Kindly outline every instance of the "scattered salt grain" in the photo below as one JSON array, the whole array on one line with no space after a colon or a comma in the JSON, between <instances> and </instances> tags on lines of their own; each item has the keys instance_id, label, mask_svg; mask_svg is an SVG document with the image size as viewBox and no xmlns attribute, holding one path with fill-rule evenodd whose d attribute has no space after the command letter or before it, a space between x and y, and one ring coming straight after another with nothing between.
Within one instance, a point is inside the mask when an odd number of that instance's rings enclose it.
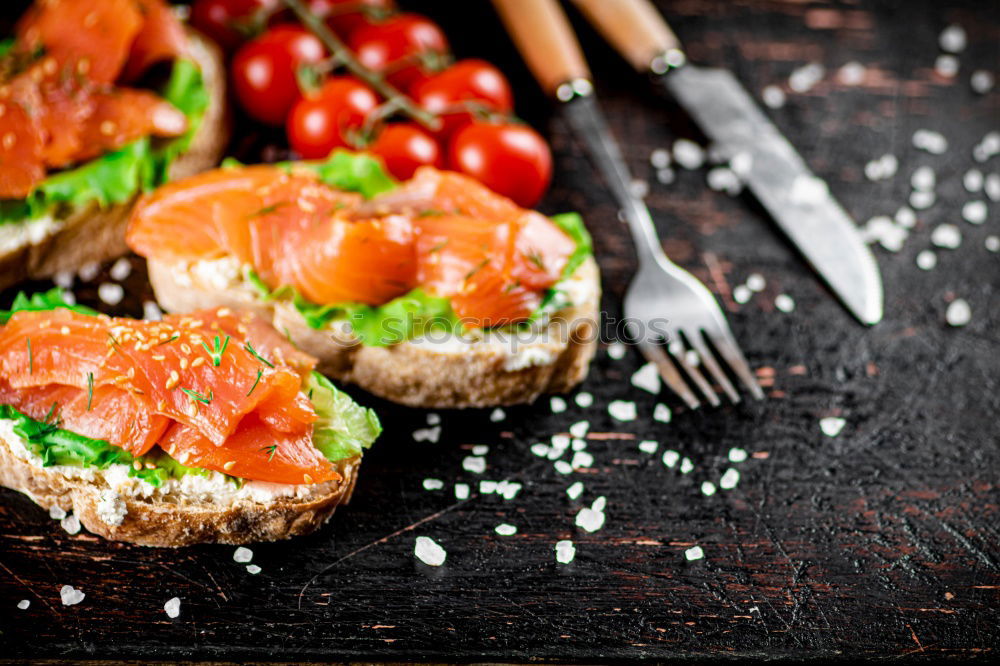
<instances>
[{"instance_id":1,"label":"scattered salt grain","mask_svg":"<svg viewBox=\"0 0 1000 666\"><path fill-rule=\"evenodd\" d=\"M432 443L438 442L442 430L440 426L434 426L434 427L419 429L412 433L413 440L417 442L428 441Z\"/></svg>"},{"instance_id":2,"label":"scattered salt grain","mask_svg":"<svg viewBox=\"0 0 1000 666\"><path fill-rule=\"evenodd\" d=\"M432 412L427 414L426 419L426 423L432 426L437 425L441 423L441 418L439 414Z\"/></svg>"},{"instance_id":3,"label":"scattered salt grain","mask_svg":"<svg viewBox=\"0 0 1000 666\"><path fill-rule=\"evenodd\" d=\"M646 197L649 191L649 185L647 181L640 179L634 179L630 184L630 191L633 196L639 199L642 199Z\"/></svg>"},{"instance_id":4,"label":"scattered salt grain","mask_svg":"<svg viewBox=\"0 0 1000 666\"><path fill-rule=\"evenodd\" d=\"M932 250L924 250L916 255L916 265L923 270L932 270L937 265L937 256Z\"/></svg>"},{"instance_id":5,"label":"scattered salt grain","mask_svg":"<svg viewBox=\"0 0 1000 666\"><path fill-rule=\"evenodd\" d=\"M760 273L751 273L746 280L746 286L751 290L755 292L760 292L764 290L766 286L766 280Z\"/></svg>"},{"instance_id":6,"label":"scattered salt grain","mask_svg":"<svg viewBox=\"0 0 1000 666\"><path fill-rule=\"evenodd\" d=\"M117 260L112 266L109 271L109 276L116 281L122 281L128 278L132 270L131 262L125 256Z\"/></svg>"},{"instance_id":7,"label":"scattered salt grain","mask_svg":"<svg viewBox=\"0 0 1000 666\"><path fill-rule=\"evenodd\" d=\"M592 503L592 508L596 511L602 511L606 508L607 501L605 496L600 496Z\"/></svg>"},{"instance_id":8,"label":"scattered salt grain","mask_svg":"<svg viewBox=\"0 0 1000 666\"><path fill-rule=\"evenodd\" d=\"M587 408L592 405L594 400L593 395L587 392L579 392L575 397L575 401L578 406L582 408Z\"/></svg>"},{"instance_id":9,"label":"scattered salt grain","mask_svg":"<svg viewBox=\"0 0 1000 666\"><path fill-rule=\"evenodd\" d=\"M968 192L975 193L981 191L983 187L984 178L983 173L979 170L974 168L967 171L963 176L963 185Z\"/></svg>"},{"instance_id":10,"label":"scattered salt grain","mask_svg":"<svg viewBox=\"0 0 1000 666\"><path fill-rule=\"evenodd\" d=\"M498 535L507 536L513 535L517 533L517 528L513 525L504 523L496 526L495 531Z\"/></svg>"},{"instance_id":11,"label":"scattered salt grain","mask_svg":"<svg viewBox=\"0 0 1000 666\"><path fill-rule=\"evenodd\" d=\"M825 74L825 69L820 63L809 63L793 71L790 76L788 82L789 88L796 92L802 93L807 92L820 82Z\"/></svg>"},{"instance_id":12,"label":"scattered salt grain","mask_svg":"<svg viewBox=\"0 0 1000 666\"><path fill-rule=\"evenodd\" d=\"M993 173L986 176L984 183L984 191L989 199L993 201L1000 201L1000 174Z\"/></svg>"},{"instance_id":13,"label":"scattered salt grain","mask_svg":"<svg viewBox=\"0 0 1000 666\"><path fill-rule=\"evenodd\" d=\"M454 492L456 499L461 500L468 499L470 492L470 485L463 483L456 483L454 488Z\"/></svg>"},{"instance_id":14,"label":"scattered salt grain","mask_svg":"<svg viewBox=\"0 0 1000 666\"><path fill-rule=\"evenodd\" d=\"M124 297L124 289L121 285L113 283L101 283L98 288L98 296L101 301L108 305L114 306L120 303Z\"/></svg>"},{"instance_id":15,"label":"scattered salt grain","mask_svg":"<svg viewBox=\"0 0 1000 666\"><path fill-rule=\"evenodd\" d=\"M547 457L549 453L549 447L543 443L536 443L531 446L531 452L535 455L539 457Z\"/></svg>"},{"instance_id":16,"label":"scattered salt grain","mask_svg":"<svg viewBox=\"0 0 1000 666\"><path fill-rule=\"evenodd\" d=\"M916 223L916 215L914 211L907 206L901 206L896 212L894 216L894 220L896 224L906 229L912 229Z\"/></svg>"},{"instance_id":17,"label":"scattered salt grain","mask_svg":"<svg viewBox=\"0 0 1000 666\"><path fill-rule=\"evenodd\" d=\"M971 224L981 224L986 221L988 214L988 208L985 202L980 200L975 200L964 203L962 210L962 217Z\"/></svg>"},{"instance_id":18,"label":"scattered salt grain","mask_svg":"<svg viewBox=\"0 0 1000 666\"><path fill-rule=\"evenodd\" d=\"M626 355L626 346L619 342L611 342L606 349L609 357L615 360L620 360Z\"/></svg>"},{"instance_id":19,"label":"scattered salt grain","mask_svg":"<svg viewBox=\"0 0 1000 666\"><path fill-rule=\"evenodd\" d=\"M485 456L489 451L489 445L474 445L471 450L473 455L480 456Z\"/></svg>"},{"instance_id":20,"label":"scattered salt grain","mask_svg":"<svg viewBox=\"0 0 1000 666\"><path fill-rule=\"evenodd\" d=\"M572 450L577 451L583 450L587 448L587 444L585 440L579 438L575 438L572 442Z\"/></svg>"},{"instance_id":21,"label":"scattered salt grain","mask_svg":"<svg viewBox=\"0 0 1000 666\"><path fill-rule=\"evenodd\" d=\"M959 327L968 324L972 316L971 308L966 300L958 298L951 302L948 306L946 312L946 320L948 324L954 327Z\"/></svg>"},{"instance_id":22,"label":"scattered salt grain","mask_svg":"<svg viewBox=\"0 0 1000 666\"><path fill-rule=\"evenodd\" d=\"M75 294L71 291L63 291L61 295L64 302L69 305L76 305L77 302Z\"/></svg>"},{"instance_id":23,"label":"scattered salt grain","mask_svg":"<svg viewBox=\"0 0 1000 666\"><path fill-rule=\"evenodd\" d=\"M590 427L590 423L584 420L573 423L568 429L570 434L575 438L581 438L585 437Z\"/></svg>"},{"instance_id":24,"label":"scattered salt grain","mask_svg":"<svg viewBox=\"0 0 1000 666\"><path fill-rule=\"evenodd\" d=\"M69 535L77 535L81 530L81 524L78 517L74 514L72 514L60 520L60 525Z\"/></svg>"},{"instance_id":25,"label":"scattered salt grain","mask_svg":"<svg viewBox=\"0 0 1000 666\"><path fill-rule=\"evenodd\" d=\"M483 495L487 495L495 493L498 487L498 482L491 480L483 480L479 482L479 492Z\"/></svg>"},{"instance_id":26,"label":"scattered salt grain","mask_svg":"<svg viewBox=\"0 0 1000 666\"><path fill-rule=\"evenodd\" d=\"M786 313L792 312L795 308L795 302L792 297L786 294L780 294L775 297L775 307L779 310Z\"/></svg>"},{"instance_id":27,"label":"scattered salt grain","mask_svg":"<svg viewBox=\"0 0 1000 666\"><path fill-rule=\"evenodd\" d=\"M653 414L653 419L659 422L666 423L671 422L672 414L670 408L662 403L660 403L655 406Z\"/></svg>"},{"instance_id":28,"label":"scattered salt grain","mask_svg":"<svg viewBox=\"0 0 1000 666\"><path fill-rule=\"evenodd\" d=\"M985 238L984 244L986 249L991 252L1000 252L1000 237L992 235Z\"/></svg>"},{"instance_id":29,"label":"scattered salt grain","mask_svg":"<svg viewBox=\"0 0 1000 666\"><path fill-rule=\"evenodd\" d=\"M681 461L679 470L682 474L686 474L693 470L694 466L692 462L688 457L684 457Z\"/></svg>"},{"instance_id":30,"label":"scattered salt grain","mask_svg":"<svg viewBox=\"0 0 1000 666\"><path fill-rule=\"evenodd\" d=\"M668 185L674 182L676 178L676 173L672 168L666 167L668 168L658 169L656 173L657 181L662 184Z\"/></svg>"},{"instance_id":31,"label":"scattered salt grain","mask_svg":"<svg viewBox=\"0 0 1000 666\"><path fill-rule=\"evenodd\" d=\"M944 54L938 56L935 61L934 69L937 74L945 78L952 78L956 76L959 70L960 63L958 58L953 55Z\"/></svg>"},{"instance_id":32,"label":"scattered salt grain","mask_svg":"<svg viewBox=\"0 0 1000 666\"><path fill-rule=\"evenodd\" d=\"M719 481L719 487L724 490L730 490L736 487L740 479L740 475L739 471L733 468L728 468L721 477Z\"/></svg>"},{"instance_id":33,"label":"scattered salt grain","mask_svg":"<svg viewBox=\"0 0 1000 666\"><path fill-rule=\"evenodd\" d=\"M477 456L466 456L461 463L464 470L472 473L479 474L483 473L486 468L486 463L485 458Z\"/></svg>"},{"instance_id":34,"label":"scattered salt grain","mask_svg":"<svg viewBox=\"0 0 1000 666\"><path fill-rule=\"evenodd\" d=\"M503 409L498 407L494 409L491 413L489 418L491 422L498 422L503 420L506 415Z\"/></svg>"},{"instance_id":35,"label":"scattered salt grain","mask_svg":"<svg viewBox=\"0 0 1000 666\"><path fill-rule=\"evenodd\" d=\"M570 499L575 500L580 496L584 489L584 486L582 482L577 481L570 485L566 490L566 494Z\"/></svg>"},{"instance_id":36,"label":"scattered salt grain","mask_svg":"<svg viewBox=\"0 0 1000 666\"><path fill-rule=\"evenodd\" d=\"M238 563L249 563L253 557L253 552L248 548L241 546L234 551L233 560Z\"/></svg>"},{"instance_id":37,"label":"scattered salt grain","mask_svg":"<svg viewBox=\"0 0 1000 666\"><path fill-rule=\"evenodd\" d=\"M73 272L69 270L60 270L55 273L52 278L53 282L62 289L70 289L73 285L75 276Z\"/></svg>"},{"instance_id":38,"label":"scattered salt grain","mask_svg":"<svg viewBox=\"0 0 1000 666\"><path fill-rule=\"evenodd\" d=\"M561 451L565 451L570 446L571 438L562 434L557 434L552 436L551 443L553 449Z\"/></svg>"},{"instance_id":39,"label":"scattered salt grain","mask_svg":"<svg viewBox=\"0 0 1000 666\"><path fill-rule=\"evenodd\" d=\"M665 466L669 468L675 467L680 458L680 454L676 451L672 450L666 450L662 457L662 461Z\"/></svg>"},{"instance_id":40,"label":"scattered salt grain","mask_svg":"<svg viewBox=\"0 0 1000 666\"><path fill-rule=\"evenodd\" d=\"M88 282L96 278L100 271L100 264L95 261L89 261L80 266L77 273L78 277L83 281Z\"/></svg>"},{"instance_id":41,"label":"scattered salt grain","mask_svg":"<svg viewBox=\"0 0 1000 666\"><path fill-rule=\"evenodd\" d=\"M1000 131L992 131L987 133L977 145L973 149L973 158L978 162L985 162L995 155L1000 154Z\"/></svg>"},{"instance_id":42,"label":"scattered salt grain","mask_svg":"<svg viewBox=\"0 0 1000 666\"><path fill-rule=\"evenodd\" d=\"M857 61L852 61L845 64L839 68L837 75L838 80L844 85L853 86L862 83L865 77L866 71L866 67Z\"/></svg>"},{"instance_id":43,"label":"scattered salt grain","mask_svg":"<svg viewBox=\"0 0 1000 666\"><path fill-rule=\"evenodd\" d=\"M634 402L630 401L615 400L610 403L608 407L608 411L611 416L617 420L622 421L631 421L637 418L636 406Z\"/></svg>"},{"instance_id":44,"label":"scattered salt grain","mask_svg":"<svg viewBox=\"0 0 1000 666\"><path fill-rule=\"evenodd\" d=\"M738 463L745 461L747 459L748 455L745 449L737 447L734 447L729 450L728 454L728 458L731 462Z\"/></svg>"},{"instance_id":45,"label":"scattered salt grain","mask_svg":"<svg viewBox=\"0 0 1000 666\"><path fill-rule=\"evenodd\" d=\"M64 519L67 515L66 511L57 505L53 505L53 506L49 508L49 515L51 519L56 520L60 520Z\"/></svg>"},{"instance_id":46,"label":"scattered salt grain","mask_svg":"<svg viewBox=\"0 0 1000 666\"><path fill-rule=\"evenodd\" d=\"M932 154L942 154L948 149L948 143L946 138L940 133L935 131L924 129L917 129L912 136L912 143L914 147L928 152Z\"/></svg>"},{"instance_id":47,"label":"scattered salt grain","mask_svg":"<svg viewBox=\"0 0 1000 666\"><path fill-rule=\"evenodd\" d=\"M700 365L701 361L699 354L694 350L687 350L685 353L685 362L689 365L693 367Z\"/></svg>"},{"instance_id":48,"label":"scattered salt grain","mask_svg":"<svg viewBox=\"0 0 1000 666\"><path fill-rule=\"evenodd\" d=\"M673 155L674 159L681 167L691 170L700 168L705 163L705 152L703 148L696 143L690 140L681 138L675 141L673 147Z\"/></svg>"},{"instance_id":49,"label":"scattered salt grain","mask_svg":"<svg viewBox=\"0 0 1000 666\"><path fill-rule=\"evenodd\" d=\"M424 489L428 491L440 490L444 487L444 483L442 480L433 478L425 478L422 484Z\"/></svg>"},{"instance_id":50,"label":"scattered salt grain","mask_svg":"<svg viewBox=\"0 0 1000 666\"><path fill-rule=\"evenodd\" d=\"M257 575L262 571L261 567L255 564L250 564L246 566L247 572L252 575Z\"/></svg>"},{"instance_id":51,"label":"scattered salt grain","mask_svg":"<svg viewBox=\"0 0 1000 666\"><path fill-rule=\"evenodd\" d=\"M866 178L873 181L885 180L891 178L897 173L898 167L898 160L893 154L886 154L865 164L864 171Z\"/></svg>"},{"instance_id":52,"label":"scattered salt grain","mask_svg":"<svg viewBox=\"0 0 1000 666\"><path fill-rule=\"evenodd\" d=\"M556 543L555 549L557 563L566 564L572 562L575 557L576 551L573 542L569 540L561 540Z\"/></svg>"},{"instance_id":53,"label":"scattered salt grain","mask_svg":"<svg viewBox=\"0 0 1000 666\"><path fill-rule=\"evenodd\" d=\"M714 191L723 191L731 195L737 195L743 190L743 184L741 180L734 171L726 167L714 167L707 172L706 177L706 181L710 189Z\"/></svg>"},{"instance_id":54,"label":"scattered salt grain","mask_svg":"<svg viewBox=\"0 0 1000 666\"><path fill-rule=\"evenodd\" d=\"M29 599L24 599L20 601L19 601L17 605L17 609L24 610L28 609L31 603Z\"/></svg>"},{"instance_id":55,"label":"scattered salt grain","mask_svg":"<svg viewBox=\"0 0 1000 666\"><path fill-rule=\"evenodd\" d=\"M63 605L68 606L79 604L85 597L85 593L69 585L63 585L60 591L60 595Z\"/></svg>"},{"instance_id":56,"label":"scattered salt grain","mask_svg":"<svg viewBox=\"0 0 1000 666\"><path fill-rule=\"evenodd\" d=\"M550 408L553 413L560 413L566 411L567 405L564 399L557 396L555 396L550 399Z\"/></svg>"},{"instance_id":57,"label":"scattered salt grain","mask_svg":"<svg viewBox=\"0 0 1000 666\"><path fill-rule=\"evenodd\" d=\"M831 437L836 437L843 429L846 423L845 419L838 417L825 417L819 420L820 428L824 435Z\"/></svg>"},{"instance_id":58,"label":"scattered salt grain","mask_svg":"<svg viewBox=\"0 0 1000 666\"><path fill-rule=\"evenodd\" d=\"M592 533L599 530L603 527L606 517L602 511L587 507L583 507L577 514L575 521L575 525L588 532Z\"/></svg>"},{"instance_id":59,"label":"scattered salt grain","mask_svg":"<svg viewBox=\"0 0 1000 666\"><path fill-rule=\"evenodd\" d=\"M783 107L786 102L786 95L780 87L773 85L768 85L761 92L762 100L766 106L772 109L777 109Z\"/></svg>"},{"instance_id":60,"label":"scattered salt grain","mask_svg":"<svg viewBox=\"0 0 1000 666\"><path fill-rule=\"evenodd\" d=\"M732 293L734 301L739 304L745 304L750 300L753 294L752 290L745 285L739 285L734 288Z\"/></svg>"},{"instance_id":61,"label":"scattered salt grain","mask_svg":"<svg viewBox=\"0 0 1000 666\"><path fill-rule=\"evenodd\" d=\"M912 188L919 191L930 191L934 189L936 184L936 175L933 169L927 166L921 166L914 171L910 180Z\"/></svg>"},{"instance_id":62,"label":"scattered salt grain","mask_svg":"<svg viewBox=\"0 0 1000 666\"><path fill-rule=\"evenodd\" d=\"M918 191L920 190L911 192L909 199L909 203L911 207L917 210L925 210L933 206L936 201L936 194L932 191Z\"/></svg>"},{"instance_id":63,"label":"scattered salt grain","mask_svg":"<svg viewBox=\"0 0 1000 666\"><path fill-rule=\"evenodd\" d=\"M967 42L967 36L965 30L961 26L952 24L946 27L939 35L939 45L942 50L951 53L960 53L965 49Z\"/></svg>"},{"instance_id":64,"label":"scattered salt grain","mask_svg":"<svg viewBox=\"0 0 1000 666\"><path fill-rule=\"evenodd\" d=\"M960 246L962 239L961 231L954 224L941 224L932 231L931 238L931 242L936 246L948 249L954 249Z\"/></svg>"},{"instance_id":65,"label":"scattered salt grain","mask_svg":"<svg viewBox=\"0 0 1000 666\"><path fill-rule=\"evenodd\" d=\"M440 566L445 562L447 555L446 551L430 537L418 536L415 541L414 555L424 563L430 566Z\"/></svg>"},{"instance_id":66,"label":"scattered salt grain","mask_svg":"<svg viewBox=\"0 0 1000 666\"><path fill-rule=\"evenodd\" d=\"M715 494L717 490L715 484L709 481L704 481L701 485L701 491L705 496L711 496Z\"/></svg>"},{"instance_id":67,"label":"scattered salt grain","mask_svg":"<svg viewBox=\"0 0 1000 666\"><path fill-rule=\"evenodd\" d=\"M149 321L158 321L162 320L163 312L156 302L147 300L143 302L143 319Z\"/></svg>"},{"instance_id":68,"label":"scattered salt grain","mask_svg":"<svg viewBox=\"0 0 1000 666\"><path fill-rule=\"evenodd\" d=\"M750 175L753 164L753 157L751 153L747 152L737 152L729 161L730 167L735 174L741 178L744 178Z\"/></svg>"},{"instance_id":69,"label":"scattered salt grain","mask_svg":"<svg viewBox=\"0 0 1000 666\"><path fill-rule=\"evenodd\" d=\"M659 373L657 367L652 363L646 363L631 376L631 384L637 387L655 395L659 393L661 388L661 382Z\"/></svg>"},{"instance_id":70,"label":"scattered salt grain","mask_svg":"<svg viewBox=\"0 0 1000 666\"><path fill-rule=\"evenodd\" d=\"M522 484L517 482L511 482L503 481L498 486L498 493L502 495L505 500L509 501L514 499L522 488Z\"/></svg>"},{"instance_id":71,"label":"scattered salt grain","mask_svg":"<svg viewBox=\"0 0 1000 666\"><path fill-rule=\"evenodd\" d=\"M970 77L970 85L975 93L982 94L987 94L992 90L995 84L995 78L992 72L984 70L975 70Z\"/></svg>"},{"instance_id":72,"label":"scattered salt grain","mask_svg":"<svg viewBox=\"0 0 1000 666\"><path fill-rule=\"evenodd\" d=\"M177 596L166 601L163 608L168 617L173 619L178 617L180 613L180 609L181 601Z\"/></svg>"},{"instance_id":73,"label":"scattered salt grain","mask_svg":"<svg viewBox=\"0 0 1000 666\"><path fill-rule=\"evenodd\" d=\"M829 196L829 191L826 182L819 178L814 176L798 175L793 182L788 195L789 199L793 204L800 205L816 205L826 200Z\"/></svg>"},{"instance_id":74,"label":"scattered salt grain","mask_svg":"<svg viewBox=\"0 0 1000 666\"><path fill-rule=\"evenodd\" d=\"M689 561L693 561L701 559L704 557L704 553L703 549L699 546L694 546L684 551L685 558Z\"/></svg>"},{"instance_id":75,"label":"scattered salt grain","mask_svg":"<svg viewBox=\"0 0 1000 666\"><path fill-rule=\"evenodd\" d=\"M658 447L658 442L653 440L645 440L640 442L638 446L639 450L645 453L650 454L654 454Z\"/></svg>"},{"instance_id":76,"label":"scattered salt grain","mask_svg":"<svg viewBox=\"0 0 1000 666\"><path fill-rule=\"evenodd\" d=\"M670 153L667 149L659 148L652 151L650 155L650 164L657 169L662 169L667 167L670 165L671 159Z\"/></svg>"},{"instance_id":77,"label":"scattered salt grain","mask_svg":"<svg viewBox=\"0 0 1000 666\"><path fill-rule=\"evenodd\" d=\"M557 472L563 475L567 475L571 473L573 469L572 465L568 462L563 460L559 460L554 463L554 467Z\"/></svg>"}]
</instances>

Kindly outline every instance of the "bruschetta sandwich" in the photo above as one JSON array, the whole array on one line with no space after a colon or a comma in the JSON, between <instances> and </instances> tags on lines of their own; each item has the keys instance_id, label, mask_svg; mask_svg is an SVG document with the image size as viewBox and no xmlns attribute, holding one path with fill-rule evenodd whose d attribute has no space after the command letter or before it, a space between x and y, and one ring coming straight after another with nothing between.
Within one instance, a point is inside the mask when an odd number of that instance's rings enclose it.
<instances>
[{"instance_id":1,"label":"bruschetta sandwich","mask_svg":"<svg viewBox=\"0 0 1000 666\"><path fill-rule=\"evenodd\" d=\"M38 0L17 23L14 36L0 42L0 289L27 278L49 277L59 271L74 270L89 261L102 261L125 253L124 233L129 211L139 194L172 178L186 176L217 165L227 140L224 64L217 46L183 25L165 0Z\"/></svg>"},{"instance_id":2,"label":"bruschetta sandwich","mask_svg":"<svg viewBox=\"0 0 1000 666\"><path fill-rule=\"evenodd\" d=\"M338 152L325 161L246 166L235 164L169 184L142 198L134 210L127 233L128 246L147 259L150 279L161 305L176 313L212 307L245 307L270 320L302 349L320 358L319 371L393 401L419 407L470 407L530 402L544 392L563 392L583 380L596 347L599 280L588 235L579 216L570 214L549 217L520 207L468 177L424 166L409 180L398 184L370 155Z\"/></svg>"},{"instance_id":3,"label":"bruschetta sandwich","mask_svg":"<svg viewBox=\"0 0 1000 666\"><path fill-rule=\"evenodd\" d=\"M0 313L0 483L26 494L42 507L72 511L88 530L105 538L153 546L179 546L207 542L235 544L286 538L314 531L351 495L364 449L381 433L378 419L314 371L315 361L254 314L220 308L164 317L161 322L109 317L62 301L57 290L16 299L12 310Z\"/></svg>"}]
</instances>

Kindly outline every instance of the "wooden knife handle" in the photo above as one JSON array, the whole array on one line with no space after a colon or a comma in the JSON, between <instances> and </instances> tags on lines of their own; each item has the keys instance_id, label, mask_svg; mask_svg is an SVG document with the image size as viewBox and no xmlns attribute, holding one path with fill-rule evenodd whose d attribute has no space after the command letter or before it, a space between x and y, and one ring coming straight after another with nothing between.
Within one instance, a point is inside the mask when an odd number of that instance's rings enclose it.
<instances>
[{"instance_id":1,"label":"wooden knife handle","mask_svg":"<svg viewBox=\"0 0 1000 666\"><path fill-rule=\"evenodd\" d=\"M556 0L493 0L494 5L513 40L532 72L544 90L555 96L560 85L575 79L590 79L590 72L575 35L564 12Z\"/></svg>"},{"instance_id":2,"label":"wooden knife handle","mask_svg":"<svg viewBox=\"0 0 1000 666\"><path fill-rule=\"evenodd\" d=\"M641 71L648 71L654 58L672 50L681 51L681 44L662 16L649 0L572 0L591 23L634 68Z\"/></svg>"}]
</instances>

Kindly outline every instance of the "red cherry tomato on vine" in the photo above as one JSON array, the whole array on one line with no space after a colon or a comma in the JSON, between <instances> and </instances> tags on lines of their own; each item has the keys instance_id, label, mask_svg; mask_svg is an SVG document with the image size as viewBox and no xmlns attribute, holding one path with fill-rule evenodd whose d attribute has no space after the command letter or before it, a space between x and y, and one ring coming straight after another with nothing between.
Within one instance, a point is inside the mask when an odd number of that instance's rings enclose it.
<instances>
[{"instance_id":1,"label":"red cherry tomato on vine","mask_svg":"<svg viewBox=\"0 0 1000 666\"><path fill-rule=\"evenodd\" d=\"M498 123L475 122L460 130L453 138L449 147L448 160L449 168L472 176L496 192L510 198L522 207L532 208L544 193L551 179L552 167L552 156L547 143L538 133L526 125L512 122Z\"/></svg>"},{"instance_id":2,"label":"red cherry tomato on vine","mask_svg":"<svg viewBox=\"0 0 1000 666\"><path fill-rule=\"evenodd\" d=\"M482 60L468 59L458 61L443 71L416 85L412 91L413 98L421 107L442 116L443 128L436 133L439 138L445 139L473 120L475 107L494 112L509 113L513 106L511 88L506 78L496 67Z\"/></svg>"},{"instance_id":3,"label":"red cherry tomato on vine","mask_svg":"<svg viewBox=\"0 0 1000 666\"><path fill-rule=\"evenodd\" d=\"M427 74L422 72L421 58L429 58L436 54L445 54L449 48L447 40L440 27L426 17L412 13L400 13L384 21L365 25L351 34L348 43L362 65L385 74L390 83L405 91L422 78L426 78Z\"/></svg>"},{"instance_id":4,"label":"red cherry tomato on vine","mask_svg":"<svg viewBox=\"0 0 1000 666\"><path fill-rule=\"evenodd\" d=\"M393 123L385 126L374 142L368 146L368 150L380 156L389 172L397 179L404 180L411 178L417 168L424 166L443 168L443 154L438 142L424 130L414 123Z\"/></svg>"},{"instance_id":5,"label":"red cherry tomato on vine","mask_svg":"<svg viewBox=\"0 0 1000 666\"><path fill-rule=\"evenodd\" d=\"M309 6L313 13L326 20L327 25L341 37L346 38L355 30L370 23L371 18L387 14L396 8L395 0L310 0Z\"/></svg>"},{"instance_id":6,"label":"red cherry tomato on vine","mask_svg":"<svg viewBox=\"0 0 1000 666\"><path fill-rule=\"evenodd\" d=\"M291 147L305 159L317 159L325 157L337 147L353 147L350 134L362 128L368 116L378 105L378 97L369 87L354 78L343 76L329 78L317 93L302 98L294 106L288 117L287 132Z\"/></svg>"},{"instance_id":7,"label":"red cherry tomato on vine","mask_svg":"<svg viewBox=\"0 0 1000 666\"><path fill-rule=\"evenodd\" d=\"M191 8L190 21L193 26L214 40L227 51L235 48L242 43L253 30L264 25L271 14L276 12L282 0L196 0Z\"/></svg>"},{"instance_id":8,"label":"red cherry tomato on vine","mask_svg":"<svg viewBox=\"0 0 1000 666\"><path fill-rule=\"evenodd\" d=\"M232 80L236 97L249 115L265 123L277 126L283 124L292 106L301 95L296 78L297 68L303 64L317 63L324 58L325 52L321 42L313 35L299 26L279 25L239 49L232 62Z\"/></svg>"}]
</instances>

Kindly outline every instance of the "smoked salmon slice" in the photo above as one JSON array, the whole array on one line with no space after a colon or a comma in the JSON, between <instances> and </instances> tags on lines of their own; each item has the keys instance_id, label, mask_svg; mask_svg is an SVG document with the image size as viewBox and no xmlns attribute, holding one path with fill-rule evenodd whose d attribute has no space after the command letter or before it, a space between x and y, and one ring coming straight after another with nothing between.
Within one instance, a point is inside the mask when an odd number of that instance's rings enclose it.
<instances>
[{"instance_id":1,"label":"smoked salmon slice","mask_svg":"<svg viewBox=\"0 0 1000 666\"><path fill-rule=\"evenodd\" d=\"M321 305L360 303L378 306L421 286L434 296L450 297L456 314L476 327L493 327L524 320L538 307L546 290L557 282L577 244L547 217L522 208L467 177L426 167L397 189L368 201L325 185L309 170L260 165L216 170L167 185L144 197L134 209L127 234L128 245L141 255L176 261L193 261L230 256L252 269L273 291L289 285L308 301Z\"/></svg>"},{"instance_id":2,"label":"smoked salmon slice","mask_svg":"<svg viewBox=\"0 0 1000 666\"><path fill-rule=\"evenodd\" d=\"M113 444L139 456L158 444L179 462L246 478L285 483L314 483L340 478L335 469L312 444L312 424L319 418L302 388L316 361L297 350L268 325L250 314L236 314L224 308L166 317L161 323L84 314L65 309L15 312L0 332L0 404L9 404L36 419L58 419L60 427ZM260 449L265 446L276 446L268 453Z\"/></svg>"}]
</instances>

